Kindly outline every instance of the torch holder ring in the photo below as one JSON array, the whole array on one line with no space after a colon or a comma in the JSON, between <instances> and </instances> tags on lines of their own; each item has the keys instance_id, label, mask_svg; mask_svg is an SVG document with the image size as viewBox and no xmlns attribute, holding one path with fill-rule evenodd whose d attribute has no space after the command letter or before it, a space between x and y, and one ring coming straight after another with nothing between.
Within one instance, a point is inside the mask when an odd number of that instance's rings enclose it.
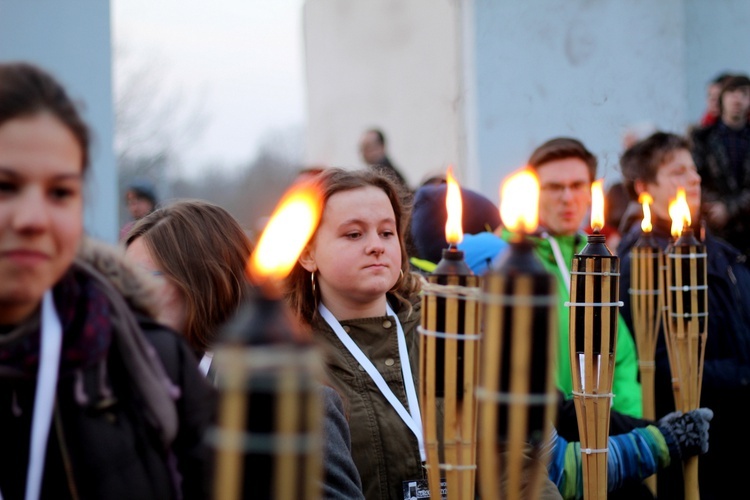
<instances>
[{"instance_id":1,"label":"torch holder ring","mask_svg":"<svg viewBox=\"0 0 750 500\"><path fill-rule=\"evenodd\" d=\"M581 448L581 453L587 455L601 453L608 453L608 448L593 449L591 448Z\"/></svg>"},{"instance_id":2,"label":"torch holder ring","mask_svg":"<svg viewBox=\"0 0 750 500\"><path fill-rule=\"evenodd\" d=\"M669 291L684 291L686 292L692 290L707 290L709 286L705 285L701 285L691 286L687 285L679 286L673 286L671 285L668 287Z\"/></svg>"},{"instance_id":3,"label":"torch holder ring","mask_svg":"<svg viewBox=\"0 0 750 500\"><path fill-rule=\"evenodd\" d=\"M557 401L557 394L533 394L511 393L494 391L490 391L483 387L478 387L475 392L478 399L505 404L519 404L529 406L542 406L550 404L555 404Z\"/></svg>"},{"instance_id":4,"label":"torch holder ring","mask_svg":"<svg viewBox=\"0 0 750 500\"><path fill-rule=\"evenodd\" d=\"M603 271L570 271L569 274L572 275L598 276L613 276L617 277L621 276L619 272Z\"/></svg>"},{"instance_id":5,"label":"torch holder ring","mask_svg":"<svg viewBox=\"0 0 750 500\"><path fill-rule=\"evenodd\" d=\"M478 300L481 296L481 287L477 286L445 285L432 283L421 277L422 290L425 295L447 298L469 299Z\"/></svg>"},{"instance_id":6,"label":"torch holder ring","mask_svg":"<svg viewBox=\"0 0 750 500\"><path fill-rule=\"evenodd\" d=\"M491 305L508 306L531 307L542 307L556 305L558 302L558 298L551 295L512 295L504 294L482 293L481 298L483 303Z\"/></svg>"},{"instance_id":7,"label":"torch holder ring","mask_svg":"<svg viewBox=\"0 0 750 500\"><path fill-rule=\"evenodd\" d=\"M451 339L467 341L471 341L480 340L483 336L480 334L476 334L450 333L438 331L430 330L424 328L420 326L417 326L417 331L422 335L436 337L436 338Z\"/></svg>"},{"instance_id":8,"label":"torch holder ring","mask_svg":"<svg viewBox=\"0 0 750 500\"><path fill-rule=\"evenodd\" d=\"M657 296L662 294L661 290L639 289L635 289L631 288L627 290L630 295L649 296Z\"/></svg>"},{"instance_id":9,"label":"torch holder ring","mask_svg":"<svg viewBox=\"0 0 750 500\"><path fill-rule=\"evenodd\" d=\"M611 302L573 302L568 301L564 302L564 307L569 307L580 306L584 307L605 306L616 306L621 307L625 304L621 301Z\"/></svg>"},{"instance_id":10,"label":"torch holder ring","mask_svg":"<svg viewBox=\"0 0 750 500\"><path fill-rule=\"evenodd\" d=\"M683 254L667 253L667 257L673 259L690 259L703 258L707 258L707 253L691 253Z\"/></svg>"},{"instance_id":11,"label":"torch holder ring","mask_svg":"<svg viewBox=\"0 0 750 500\"><path fill-rule=\"evenodd\" d=\"M457 471L470 470L477 470L477 464L463 465L457 465L444 463L440 463L438 467L441 470L451 471L453 470ZM429 464L424 467L429 468Z\"/></svg>"},{"instance_id":12,"label":"torch holder ring","mask_svg":"<svg viewBox=\"0 0 750 500\"><path fill-rule=\"evenodd\" d=\"M709 312L689 313L681 313L683 314L670 312L669 315L672 318L693 318L708 317Z\"/></svg>"},{"instance_id":13,"label":"torch holder ring","mask_svg":"<svg viewBox=\"0 0 750 500\"><path fill-rule=\"evenodd\" d=\"M603 393L599 394L597 393L591 393L575 391L571 391L573 395L585 398L608 398L610 399L614 397L614 393Z\"/></svg>"}]
</instances>

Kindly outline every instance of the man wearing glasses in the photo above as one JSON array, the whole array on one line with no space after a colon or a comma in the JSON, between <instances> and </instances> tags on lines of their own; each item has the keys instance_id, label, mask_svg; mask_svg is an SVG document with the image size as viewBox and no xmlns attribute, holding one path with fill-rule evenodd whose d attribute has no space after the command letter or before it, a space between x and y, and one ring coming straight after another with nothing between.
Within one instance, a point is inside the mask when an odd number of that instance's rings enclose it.
<instances>
[{"instance_id":1,"label":"man wearing glasses","mask_svg":"<svg viewBox=\"0 0 750 500\"><path fill-rule=\"evenodd\" d=\"M537 175L540 187L539 208L539 228L536 234L530 237L535 246L535 252L547 270L556 277L559 299L558 311L559 329L556 384L567 398L571 398L573 389L569 351L569 309L563 304L570 299L570 269L574 254L580 252L587 242L586 234L580 230L591 205L591 185L596 175L597 159L579 140L558 136L541 145L532 153L528 163ZM637 354L634 340L622 317L618 315L617 341L614 373L612 409L634 417L642 417L642 394L638 377ZM507 242L512 235L504 229L502 236Z\"/></svg>"}]
</instances>

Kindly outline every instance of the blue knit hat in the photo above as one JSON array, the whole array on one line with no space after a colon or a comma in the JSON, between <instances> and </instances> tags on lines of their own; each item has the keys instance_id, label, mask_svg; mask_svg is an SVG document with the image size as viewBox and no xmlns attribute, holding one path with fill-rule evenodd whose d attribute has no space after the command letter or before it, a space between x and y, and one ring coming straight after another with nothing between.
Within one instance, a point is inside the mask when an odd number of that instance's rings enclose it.
<instances>
[{"instance_id":1,"label":"blue knit hat","mask_svg":"<svg viewBox=\"0 0 750 500\"><path fill-rule=\"evenodd\" d=\"M129 191L135 193L138 197L147 199L155 206L159 203L156 194L156 190L153 184L150 180L143 178L135 178L128 186L126 192Z\"/></svg>"}]
</instances>

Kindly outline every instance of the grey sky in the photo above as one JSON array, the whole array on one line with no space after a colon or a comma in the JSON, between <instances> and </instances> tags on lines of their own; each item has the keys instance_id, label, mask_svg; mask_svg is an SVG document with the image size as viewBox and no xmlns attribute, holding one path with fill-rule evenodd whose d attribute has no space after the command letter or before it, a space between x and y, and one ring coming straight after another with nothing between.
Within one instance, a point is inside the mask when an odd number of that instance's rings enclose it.
<instances>
[{"instance_id":1,"label":"grey sky","mask_svg":"<svg viewBox=\"0 0 750 500\"><path fill-rule=\"evenodd\" d=\"M112 0L112 23L115 43L126 50L129 58L154 64L164 73L162 85L184 95L189 103L202 101L200 107L208 120L199 138L182 154L186 173L193 174L210 162L231 166L252 159L263 136L270 131L304 124L305 111L302 28L302 0L158 0Z\"/></svg>"}]
</instances>

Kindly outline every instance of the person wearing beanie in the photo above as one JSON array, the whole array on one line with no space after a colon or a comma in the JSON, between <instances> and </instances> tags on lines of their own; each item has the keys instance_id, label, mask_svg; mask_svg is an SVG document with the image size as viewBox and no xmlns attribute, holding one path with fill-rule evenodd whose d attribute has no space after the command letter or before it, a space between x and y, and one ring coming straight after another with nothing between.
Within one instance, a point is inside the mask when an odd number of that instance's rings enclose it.
<instances>
[{"instance_id":1,"label":"person wearing beanie","mask_svg":"<svg viewBox=\"0 0 750 500\"><path fill-rule=\"evenodd\" d=\"M119 237L120 241L124 241L134 224L139 220L154 211L159 203L156 195L156 191L152 183L146 179L135 179L129 184L125 194L125 199L128 211L132 219L125 224L121 228Z\"/></svg>"},{"instance_id":2,"label":"person wearing beanie","mask_svg":"<svg viewBox=\"0 0 750 500\"><path fill-rule=\"evenodd\" d=\"M422 185L415 193L410 226L411 265L415 270L425 273L432 272L442 257L442 250L449 247L445 237L445 226L447 218L446 197L447 183ZM458 249L464 251L466 262L475 274L481 274L487 270L493 258L506 247L507 243L492 233L501 224L498 207L480 193L461 187L462 205L462 227L465 239L458 245Z\"/></svg>"}]
</instances>

